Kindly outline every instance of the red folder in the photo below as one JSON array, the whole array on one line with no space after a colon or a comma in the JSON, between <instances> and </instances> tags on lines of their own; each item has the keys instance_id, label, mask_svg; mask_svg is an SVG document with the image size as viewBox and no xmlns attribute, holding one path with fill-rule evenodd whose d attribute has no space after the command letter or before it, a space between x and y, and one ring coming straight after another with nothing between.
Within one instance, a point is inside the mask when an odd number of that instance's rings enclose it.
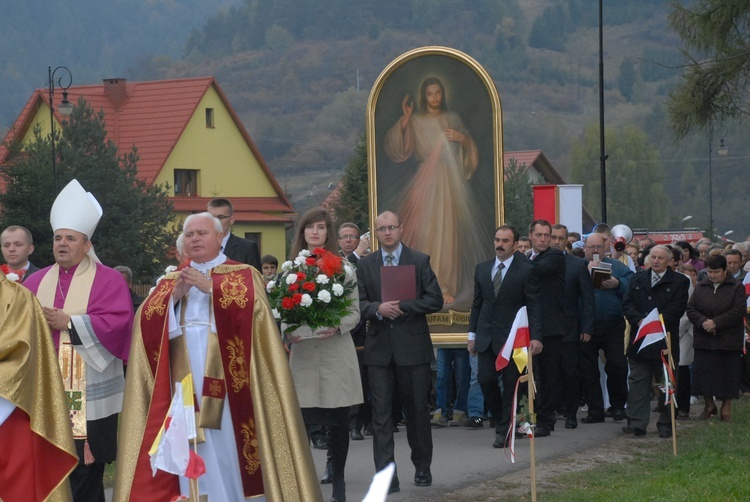
<instances>
[{"instance_id":1,"label":"red folder","mask_svg":"<svg viewBox=\"0 0 750 502\"><path fill-rule=\"evenodd\" d=\"M380 268L381 290L381 302L393 301L412 300L417 299L416 292L416 279L415 266L411 263L410 265L388 266L384 266Z\"/></svg>"}]
</instances>

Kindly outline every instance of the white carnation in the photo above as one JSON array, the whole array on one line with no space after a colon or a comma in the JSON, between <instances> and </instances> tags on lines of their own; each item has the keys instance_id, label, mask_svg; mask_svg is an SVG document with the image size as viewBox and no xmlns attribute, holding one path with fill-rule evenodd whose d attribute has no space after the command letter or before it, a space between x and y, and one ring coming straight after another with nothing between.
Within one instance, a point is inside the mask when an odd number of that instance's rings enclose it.
<instances>
[{"instance_id":1,"label":"white carnation","mask_svg":"<svg viewBox=\"0 0 750 502\"><path fill-rule=\"evenodd\" d=\"M165 274L168 274L177 270L177 266L171 265L170 265L165 268Z\"/></svg>"},{"instance_id":2,"label":"white carnation","mask_svg":"<svg viewBox=\"0 0 750 502\"><path fill-rule=\"evenodd\" d=\"M317 296L318 300L322 301L324 303L329 303L331 300L331 294L327 291L325 290L321 290L318 294Z\"/></svg>"},{"instance_id":3,"label":"white carnation","mask_svg":"<svg viewBox=\"0 0 750 502\"><path fill-rule=\"evenodd\" d=\"M284 272L290 271L292 269L293 265L294 264L290 261L284 261L281 266L281 270Z\"/></svg>"},{"instance_id":4,"label":"white carnation","mask_svg":"<svg viewBox=\"0 0 750 502\"><path fill-rule=\"evenodd\" d=\"M280 319L281 317L280 313L279 312L276 308L273 308L272 311L272 313L275 319Z\"/></svg>"},{"instance_id":5,"label":"white carnation","mask_svg":"<svg viewBox=\"0 0 750 502\"><path fill-rule=\"evenodd\" d=\"M344 287L340 284L334 284L332 287L333 294L336 296L342 296L344 292Z\"/></svg>"},{"instance_id":6,"label":"white carnation","mask_svg":"<svg viewBox=\"0 0 750 502\"><path fill-rule=\"evenodd\" d=\"M316 278L316 282L319 284L327 284L329 283L329 279L326 275L322 274L318 274Z\"/></svg>"},{"instance_id":7,"label":"white carnation","mask_svg":"<svg viewBox=\"0 0 750 502\"><path fill-rule=\"evenodd\" d=\"M298 257L306 257L304 258L311 256L312 254L309 250L305 249L302 249L298 255Z\"/></svg>"},{"instance_id":8,"label":"white carnation","mask_svg":"<svg viewBox=\"0 0 750 502\"><path fill-rule=\"evenodd\" d=\"M343 265L344 268L347 280L351 280L353 278L354 274L354 269L350 265L346 264Z\"/></svg>"},{"instance_id":9,"label":"white carnation","mask_svg":"<svg viewBox=\"0 0 750 502\"><path fill-rule=\"evenodd\" d=\"M302 256L297 256L294 260L294 264L299 267L300 266L306 263L306 258Z\"/></svg>"},{"instance_id":10,"label":"white carnation","mask_svg":"<svg viewBox=\"0 0 750 502\"><path fill-rule=\"evenodd\" d=\"M269 281L269 282L266 286L266 288L267 292L271 292L275 286L276 285L275 281Z\"/></svg>"},{"instance_id":11,"label":"white carnation","mask_svg":"<svg viewBox=\"0 0 750 502\"><path fill-rule=\"evenodd\" d=\"M313 301L312 297L308 294L303 294L301 298L301 303L299 304L303 307L307 307L311 305Z\"/></svg>"},{"instance_id":12,"label":"white carnation","mask_svg":"<svg viewBox=\"0 0 750 502\"><path fill-rule=\"evenodd\" d=\"M291 285L295 283L297 280L297 275L295 274L289 274L288 276L287 274L285 281L287 285Z\"/></svg>"},{"instance_id":13,"label":"white carnation","mask_svg":"<svg viewBox=\"0 0 750 502\"><path fill-rule=\"evenodd\" d=\"M8 273L6 276L7 279L11 282L17 282L19 279L19 275L15 273Z\"/></svg>"}]
</instances>

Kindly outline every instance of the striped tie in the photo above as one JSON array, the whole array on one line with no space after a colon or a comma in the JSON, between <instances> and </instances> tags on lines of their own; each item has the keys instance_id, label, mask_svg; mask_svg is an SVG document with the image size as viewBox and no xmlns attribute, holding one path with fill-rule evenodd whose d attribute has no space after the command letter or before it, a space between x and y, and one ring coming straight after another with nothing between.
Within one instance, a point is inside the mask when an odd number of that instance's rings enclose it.
<instances>
[{"instance_id":1,"label":"striped tie","mask_svg":"<svg viewBox=\"0 0 750 502\"><path fill-rule=\"evenodd\" d=\"M653 273L652 276L652 287L654 286L660 281L661 277L659 274Z\"/></svg>"},{"instance_id":2,"label":"striped tie","mask_svg":"<svg viewBox=\"0 0 750 502\"><path fill-rule=\"evenodd\" d=\"M395 259L394 255L390 254L387 254L385 260L386 258L386 266L393 266L394 259Z\"/></svg>"},{"instance_id":3,"label":"striped tie","mask_svg":"<svg viewBox=\"0 0 750 502\"><path fill-rule=\"evenodd\" d=\"M502 271L504 267L504 263L500 263L497 268L493 280L493 286L495 295L497 298L502 282Z\"/></svg>"}]
</instances>

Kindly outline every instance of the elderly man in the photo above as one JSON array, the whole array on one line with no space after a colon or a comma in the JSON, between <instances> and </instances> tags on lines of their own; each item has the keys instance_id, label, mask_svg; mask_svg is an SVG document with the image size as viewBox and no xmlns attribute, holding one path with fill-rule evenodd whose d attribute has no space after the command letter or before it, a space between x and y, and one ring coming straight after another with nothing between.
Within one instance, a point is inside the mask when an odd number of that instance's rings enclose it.
<instances>
[{"instance_id":1,"label":"elderly man","mask_svg":"<svg viewBox=\"0 0 750 502\"><path fill-rule=\"evenodd\" d=\"M234 235L231 231L231 227L235 221L232 203L228 199L220 198L214 198L208 204L207 211L221 222L222 234L221 250L228 258L237 262L248 264L261 271L261 259L259 249L257 243Z\"/></svg>"},{"instance_id":2,"label":"elderly man","mask_svg":"<svg viewBox=\"0 0 750 502\"><path fill-rule=\"evenodd\" d=\"M27 228L17 225L13 225L6 228L0 235L0 242L2 246L2 254L11 271L17 274L22 282L27 277L39 269L29 261L29 256L34 252L33 238L31 233Z\"/></svg>"},{"instance_id":3,"label":"elderly man","mask_svg":"<svg viewBox=\"0 0 750 502\"><path fill-rule=\"evenodd\" d=\"M102 214L101 208L92 195L86 192L75 179L58 194L51 211L51 224L54 231L53 253L56 263L30 276L24 283L39 299L58 354L66 393L68 397L69 414L80 464L70 476L74 501L104 501L103 477L105 464L116 460L118 415L121 411L124 386L123 364L127 362L133 319L132 304L128 288L120 273L99 263L95 258L90 240Z\"/></svg>"},{"instance_id":4,"label":"elderly man","mask_svg":"<svg viewBox=\"0 0 750 502\"><path fill-rule=\"evenodd\" d=\"M221 224L209 213L192 214L185 220L183 233L185 249L190 258L189 266L165 276L144 302L134 332L120 439L121 457L130 461L119 463L115 483L115 500L169 500L178 495L207 495L210 501L241 501L265 495L268 501L320 500L322 496L316 479L299 406L280 337L267 299L261 274L250 266L230 261L221 251ZM191 492L189 478L159 471L153 476L148 453L169 409L174 383L183 379L191 373L197 400L196 424L199 428L198 454L205 461L206 473L198 478L198 493Z\"/></svg>"},{"instance_id":5,"label":"elderly man","mask_svg":"<svg viewBox=\"0 0 750 502\"><path fill-rule=\"evenodd\" d=\"M399 391L406 418L407 438L412 451L411 458L416 470L414 481L416 486L430 486L432 482L431 466L433 447L428 404L432 386L430 365L434 356L426 315L439 311L443 304L442 294L428 256L407 247L401 242L402 222L397 214L386 210L375 219L375 228L381 249L359 260L357 268L361 318L367 321L364 355L372 398L373 451L376 470L380 471L394 460L394 449L392 407L394 392ZM415 297L383 301L381 276L384 266L409 266L400 269L410 274L409 280L413 281ZM390 492L400 491L399 479L395 473L390 488Z\"/></svg>"},{"instance_id":6,"label":"elderly man","mask_svg":"<svg viewBox=\"0 0 750 502\"><path fill-rule=\"evenodd\" d=\"M635 334L644 319L655 307L663 317L665 328L670 337L672 355L676 364L679 364L679 327L680 319L686 310L690 280L685 276L671 269L670 263L673 259L671 248L663 245L657 245L652 248L649 255L651 265L650 269L636 274L632 280L623 304L623 309L631 328L631 339L628 345L627 354L630 365L630 373L628 377L629 388L627 404L628 425L622 429L625 433L640 436L645 435L651 412L651 384L653 377L658 382L662 381L662 369L661 354L667 347L666 342L662 340L641 349L641 341L635 341ZM672 427L668 409L664 402L664 396L661 391L658 401L660 415L657 423L658 437L667 438L672 437Z\"/></svg>"}]
</instances>

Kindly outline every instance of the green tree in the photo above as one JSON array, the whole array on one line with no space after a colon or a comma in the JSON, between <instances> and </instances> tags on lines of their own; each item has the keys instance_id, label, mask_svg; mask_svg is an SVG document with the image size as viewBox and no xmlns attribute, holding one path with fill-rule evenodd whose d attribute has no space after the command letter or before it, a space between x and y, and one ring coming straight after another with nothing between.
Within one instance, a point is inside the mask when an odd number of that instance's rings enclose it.
<instances>
[{"instance_id":1,"label":"green tree","mask_svg":"<svg viewBox=\"0 0 750 502\"><path fill-rule=\"evenodd\" d=\"M683 138L696 127L704 127L715 119L723 117L746 117L750 112L747 106L747 93L746 84L750 76L750 11L745 0L699 0L686 7L676 1L672 2L669 23L686 44L683 52L688 61L680 83L675 91L670 94L668 105L669 115L678 137Z\"/></svg>"},{"instance_id":2,"label":"green tree","mask_svg":"<svg viewBox=\"0 0 750 502\"><path fill-rule=\"evenodd\" d=\"M168 198L168 186L151 186L137 177L138 154L135 147L127 154L119 156L114 142L106 139L106 126L103 112L95 113L85 100L81 99L68 120L63 122L63 131L56 143L59 156L56 172L56 185L59 192L71 179L77 179L85 189L93 194L103 208L103 216L92 239L98 257L108 266L126 265L132 268L138 280L148 280L161 273L168 260L168 251L174 244L177 234L172 205ZM34 256L39 263L52 263L54 259L51 252L52 234L49 224L49 212L55 197L50 162L51 154L49 137L43 137L37 127L32 141L21 149L19 145L12 145L10 161L0 169L7 188L0 196L0 205L3 209L1 225L18 224L28 226L34 235L36 248Z\"/></svg>"},{"instance_id":3,"label":"green tree","mask_svg":"<svg viewBox=\"0 0 750 502\"><path fill-rule=\"evenodd\" d=\"M605 133L608 159L606 164L607 202L608 223L612 224L625 223L632 227L664 228L670 219L667 210L667 196L664 188L665 176L658 150L648 142L644 132L632 125L627 125L618 130L606 128ZM587 126L580 141L573 145L571 157L571 177L574 183L582 183L584 203L590 214L601 214L600 170L598 125L593 124Z\"/></svg>"},{"instance_id":4,"label":"green tree","mask_svg":"<svg viewBox=\"0 0 750 502\"><path fill-rule=\"evenodd\" d=\"M366 135L362 133L342 178L339 190L339 196L333 203L331 208L335 216L337 225L346 222L354 222L364 231L369 225L369 209L367 148L366 143Z\"/></svg>"},{"instance_id":5,"label":"green tree","mask_svg":"<svg viewBox=\"0 0 750 502\"><path fill-rule=\"evenodd\" d=\"M633 62L630 58L626 58L621 61L619 68L618 81L618 88L627 101L632 101L634 85L636 81L636 71Z\"/></svg>"},{"instance_id":6,"label":"green tree","mask_svg":"<svg viewBox=\"0 0 750 502\"><path fill-rule=\"evenodd\" d=\"M532 185L529 178L528 171L528 166L524 163L519 165L516 158L511 158L504 171L504 192L505 222L514 225L523 235L533 219L533 202Z\"/></svg>"}]
</instances>

